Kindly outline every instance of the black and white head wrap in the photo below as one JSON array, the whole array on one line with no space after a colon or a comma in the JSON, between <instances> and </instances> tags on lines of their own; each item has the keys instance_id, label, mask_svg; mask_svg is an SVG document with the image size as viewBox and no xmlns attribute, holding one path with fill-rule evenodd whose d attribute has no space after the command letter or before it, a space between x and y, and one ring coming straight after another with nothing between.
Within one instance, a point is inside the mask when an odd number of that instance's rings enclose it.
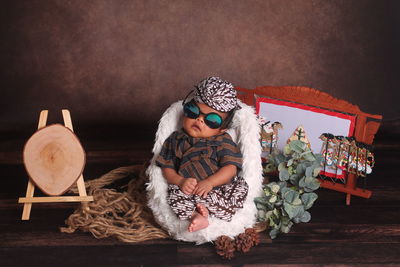
<instances>
[{"instance_id":1,"label":"black and white head wrap","mask_svg":"<svg viewBox=\"0 0 400 267\"><path fill-rule=\"evenodd\" d=\"M203 103L216 110L222 112L228 112L238 108L238 104L236 94L237 94L232 83L223 80L218 77L209 77L201 81L196 87L194 98L195 101L199 103Z\"/></svg>"}]
</instances>

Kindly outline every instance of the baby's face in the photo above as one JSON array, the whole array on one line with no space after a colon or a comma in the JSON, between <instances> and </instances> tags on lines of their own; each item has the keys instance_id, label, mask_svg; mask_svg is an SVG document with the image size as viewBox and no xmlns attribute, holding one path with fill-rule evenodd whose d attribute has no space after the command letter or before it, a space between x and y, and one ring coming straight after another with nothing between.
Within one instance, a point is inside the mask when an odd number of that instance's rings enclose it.
<instances>
[{"instance_id":1,"label":"baby's face","mask_svg":"<svg viewBox=\"0 0 400 267\"><path fill-rule=\"evenodd\" d=\"M183 127L187 134L188 134L193 137L198 138L205 138L217 135L224 133L227 129L220 129L222 128L214 129L213 129L207 126L204 122L204 117L201 113L198 118L194 119L189 118L185 116L183 118ZM222 117L223 121L227 117L227 113L224 113L217 111L206 105L201 103L197 103L202 113L207 114L213 112L218 114Z\"/></svg>"}]
</instances>

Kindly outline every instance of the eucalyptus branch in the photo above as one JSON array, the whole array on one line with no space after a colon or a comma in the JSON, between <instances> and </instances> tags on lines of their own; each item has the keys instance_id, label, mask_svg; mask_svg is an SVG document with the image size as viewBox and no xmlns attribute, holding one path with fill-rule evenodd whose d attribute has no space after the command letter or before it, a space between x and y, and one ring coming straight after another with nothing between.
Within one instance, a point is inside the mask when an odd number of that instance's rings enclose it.
<instances>
[{"instance_id":1,"label":"eucalyptus branch","mask_svg":"<svg viewBox=\"0 0 400 267\"><path fill-rule=\"evenodd\" d=\"M288 233L294 223L309 222L312 216L308 211L318 197L313 191L319 188L320 184L318 179L316 178L321 169L322 155L312 153L312 152L307 144L299 140L293 140L283 148L283 152L279 153L271 154L265 169L267 173L275 170L279 170L279 181L270 183L263 185L263 196L255 198L254 201L258 210L258 221L267 222L271 230L269 233L272 239L276 238L279 233Z\"/></svg>"}]
</instances>

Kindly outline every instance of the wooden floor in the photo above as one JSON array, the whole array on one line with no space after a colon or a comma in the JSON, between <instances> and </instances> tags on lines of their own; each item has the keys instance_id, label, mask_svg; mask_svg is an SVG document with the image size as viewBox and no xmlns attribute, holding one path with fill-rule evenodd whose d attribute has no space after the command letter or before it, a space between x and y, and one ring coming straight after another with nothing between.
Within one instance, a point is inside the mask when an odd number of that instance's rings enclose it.
<instances>
[{"instance_id":1,"label":"wooden floor","mask_svg":"<svg viewBox=\"0 0 400 267\"><path fill-rule=\"evenodd\" d=\"M312 219L309 223L295 225L289 234L283 235L272 241L262 232L262 243L245 254L238 252L233 260L224 260L217 255L212 244L199 245L171 240L158 240L134 244L123 243L113 238L99 240L87 233L80 232L71 234L60 233L59 227L64 225L64 221L73 211L77 204L34 204L30 221L21 221L22 205L17 203L17 199L25 194L27 178L20 156L20 151L11 149L20 145L12 145L14 141L2 141L3 149L0 155L1 178L3 186L0 190L0 266L173 266L316 266L400 266L400 175L400 147L397 141L376 138L376 166L373 173L367 180L367 188L373 191L372 199L364 199L353 197L350 206L345 206L345 194L321 189L317 191L319 198L311 210ZM95 178L117 167L143 163L150 155L153 136L148 136L133 143L126 140L113 143L103 141L95 142L83 142L87 152L87 163L84 173L85 179Z\"/></svg>"}]
</instances>

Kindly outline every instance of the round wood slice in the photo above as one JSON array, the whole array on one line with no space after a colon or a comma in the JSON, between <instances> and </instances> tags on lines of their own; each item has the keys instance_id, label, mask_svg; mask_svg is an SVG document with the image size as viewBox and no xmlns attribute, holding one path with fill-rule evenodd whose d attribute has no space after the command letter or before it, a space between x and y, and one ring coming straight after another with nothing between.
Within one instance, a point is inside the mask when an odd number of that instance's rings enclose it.
<instances>
[{"instance_id":1,"label":"round wood slice","mask_svg":"<svg viewBox=\"0 0 400 267\"><path fill-rule=\"evenodd\" d=\"M45 193L49 195L56 196L60 195L67 191L76 181L82 173L85 163L85 152L76 135L68 128L59 124L54 124L40 129L31 136L25 145L23 153L23 158L25 167L32 181Z\"/></svg>"}]
</instances>

